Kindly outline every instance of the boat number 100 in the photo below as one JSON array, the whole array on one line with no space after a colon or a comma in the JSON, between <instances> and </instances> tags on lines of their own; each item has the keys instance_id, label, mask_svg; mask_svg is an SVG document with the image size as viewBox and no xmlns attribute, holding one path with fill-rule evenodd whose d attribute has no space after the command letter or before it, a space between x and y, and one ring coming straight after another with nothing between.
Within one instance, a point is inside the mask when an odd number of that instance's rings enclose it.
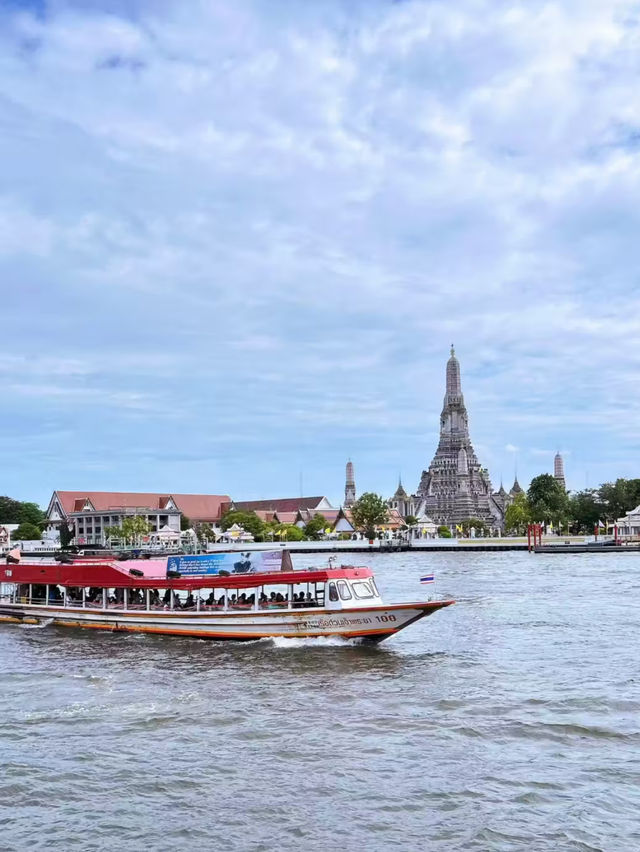
<instances>
[{"instance_id":1,"label":"boat number 100","mask_svg":"<svg viewBox=\"0 0 640 852\"><path fill-rule=\"evenodd\" d=\"M390 615L378 615L376 616L376 620L380 622L396 622L396 616L392 614L388 614Z\"/></svg>"}]
</instances>

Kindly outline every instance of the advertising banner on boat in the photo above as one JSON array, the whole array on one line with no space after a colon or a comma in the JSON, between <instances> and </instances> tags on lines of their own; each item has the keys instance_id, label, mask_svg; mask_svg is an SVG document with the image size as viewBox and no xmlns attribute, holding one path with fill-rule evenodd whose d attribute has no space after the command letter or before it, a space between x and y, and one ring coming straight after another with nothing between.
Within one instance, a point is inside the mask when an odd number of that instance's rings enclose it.
<instances>
[{"instance_id":1,"label":"advertising banner on boat","mask_svg":"<svg viewBox=\"0 0 640 852\"><path fill-rule=\"evenodd\" d=\"M179 572L181 576L195 576L216 575L223 571L231 574L276 572L282 570L288 570L291 566L289 553L285 551L258 551L254 552L212 553L200 555L189 555L168 557L167 571Z\"/></svg>"}]
</instances>

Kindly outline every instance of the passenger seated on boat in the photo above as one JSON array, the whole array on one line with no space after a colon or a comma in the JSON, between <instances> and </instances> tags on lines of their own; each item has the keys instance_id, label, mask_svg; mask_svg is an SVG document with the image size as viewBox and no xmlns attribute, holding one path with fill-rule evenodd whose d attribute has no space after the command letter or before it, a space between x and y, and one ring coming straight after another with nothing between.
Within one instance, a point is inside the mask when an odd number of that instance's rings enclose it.
<instances>
[{"instance_id":1,"label":"passenger seated on boat","mask_svg":"<svg viewBox=\"0 0 640 852\"><path fill-rule=\"evenodd\" d=\"M318 605L316 600L313 597L310 592L307 592L304 604L307 607L315 607Z\"/></svg>"},{"instance_id":2,"label":"passenger seated on boat","mask_svg":"<svg viewBox=\"0 0 640 852\"><path fill-rule=\"evenodd\" d=\"M160 606L160 598L159 593L157 589L152 589L150 593L150 606Z\"/></svg>"},{"instance_id":3,"label":"passenger seated on boat","mask_svg":"<svg viewBox=\"0 0 640 852\"><path fill-rule=\"evenodd\" d=\"M269 599L269 603L275 603L276 601L276 594L275 592L271 592Z\"/></svg>"},{"instance_id":4,"label":"passenger seated on boat","mask_svg":"<svg viewBox=\"0 0 640 852\"><path fill-rule=\"evenodd\" d=\"M285 602L285 597L282 595L283 594L278 592L275 599L277 603L281 603Z\"/></svg>"},{"instance_id":5,"label":"passenger seated on boat","mask_svg":"<svg viewBox=\"0 0 640 852\"><path fill-rule=\"evenodd\" d=\"M189 594L183 606L184 609L190 609L195 607L195 601L194 597L192 593L189 593Z\"/></svg>"},{"instance_id":6,"label":"passenger seated on boat","mask_svg":"<svg viewBox=\"0 0 640 852\"><path fill-rule=\"evenodd\" d=\"M247 598L247 603L252 606L254 606L256 598L255 593L253 594Z\"/></svg>"},{"instance_id":7,"label":"passenger seated on boat","mask_svg":"<svg viewBox=\"0 0 640 852\"><path fill-rule=\"evenodd\" d=\"M212 590L205 602L206 607L207 606L211 606L215 605L215 600L214 593Z\"/></svg>"},{"instance_id":8,"label":"passenger seated on boat","mask_svg":"<svg viewBox=\"0 0 640 852\"><path fill-rule=\"evenodd\" d=\"M260 604L265 604L268 602L268 598L264 591L260 594Z\"/></svg>"},{"instance_id":9,"label":"passenger seated on boat","mask_svg":"<svg viewBox=\"0 0 640 852\"><path fill-rule=\"evenodd\" d=\"M223 607L225 603L225 596L223 595L218 599L217 604L218 606Z\"/></svg>"},{"instance_id":10,"label":"passenger seated on boat","mask_svg":"<svg viewBox=\"0 0 640 852\"><path fill-rule=\"evenodd\" d=\"M163 597L162 601L164 605L169 605L171 600L171 590L167 589Z\"/></svg>"},{"instance_id":11,"label":"passenger seated on boat","mask_svg":"<svg viewBox=\"0 0 640 852\"><path fill-rule=\"evenodd\" d=\"M246 605L247 602L247 598L246 593L242 593L239 598L238 600L238 604L241 605Z\"/></svg>"}]
</instances>

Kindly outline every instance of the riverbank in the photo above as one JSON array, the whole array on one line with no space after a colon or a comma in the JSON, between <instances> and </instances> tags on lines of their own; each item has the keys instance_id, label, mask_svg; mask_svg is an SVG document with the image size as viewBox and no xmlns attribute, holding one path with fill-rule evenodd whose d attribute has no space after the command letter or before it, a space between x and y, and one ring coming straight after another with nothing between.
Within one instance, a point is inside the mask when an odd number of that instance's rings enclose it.
<instances>
[{"instance_id":1,"label":"riverbank","mask_svg":"<svg viewBox=\"0 0 640 852\"><path fill-rule=\"evenodd\" d=\"M209 552L243 552L261 550L269 548L287 550L292 553L308 554L315 553L345 553L352 552L363 553L418 552L422 551L443 552L526 551L529 545L525 536L509 538L447 539L443 538L407 541L397 539L389 540L374 540L371 544L368 540L346 541L300 541L267 543L259 542L236 544L209 544ZM585 543L584 537L570 537L561 541L577 545ZM558 543L558 536L548 536L543 538L543 544Z\"/></svg>"}]
</instances>

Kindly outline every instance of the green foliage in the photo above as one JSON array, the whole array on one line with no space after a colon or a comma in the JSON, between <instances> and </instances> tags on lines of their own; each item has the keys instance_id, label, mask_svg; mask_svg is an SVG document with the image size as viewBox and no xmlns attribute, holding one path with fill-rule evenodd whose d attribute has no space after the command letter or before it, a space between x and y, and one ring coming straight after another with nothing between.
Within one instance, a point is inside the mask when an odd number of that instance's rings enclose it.
<instances>
[{"instance_id":1,"label":"green foliage","mask_svg":"<svg viewBox=\"0 0 640 852\"><path fill-rule=\"evenodd\" d=\"M41 531L38 525L28 522L23 522L12 534L12 539L19 541L26 541L41 540Z\"/></svg>"},{"instance_id":2,"label":"green foliage","mask_svg":"<svg viewBox=\"0 0 640 852\"><path fill-rule=\"evenodd\" d=\"M41 527L45 524L45 514L39 506L32 502L23 502L15 500L6 496L0 496L0 523L7 524L20 524L27 523Z\"/></svg>"},{"instance_id":3,"label":"green foliage","mask_svg":"<svg viewBox=\"0 0 640 852\"><path fill-rule=\"evenodd\" d=\"M282 541L300 541L305 539L305 535L302 529L293 524L280 524L276 526L275 532L275 536Z\"/></svg>"},{"instance_id":4,"label":"green foliage","mask_svg":"<svg viewBox=\"0 0 640 852\"><path fill-rule=\"evenodd\" d=\"M245 512L233 510L226 513L221 520L220 526L223 531L227 531L233 524L237 524L253 536L256 541L260 541L264 540L267 527L261 519L253 512Z\"/></svg>"},{"instance_id":5,"label":"green foliage","mask_svg":"<svg viewBox=\"0 0 640 852\"><path fill-rule=\"evenodd\" d=\"M120 526L110 527L106 527L103 531L105 538L110 539L118 539L128 544L135 545L139 545L142 538L151 532L151 526L143 516L129 516L124 518Z\"/></svg>"},{"instance_id":6,"label":"green foliage","mask_svg":"<svg viewBox=\"0 0 640 852\"><path fill-rule=\"evenodd\" d=\"M65 523L61 523L59 527L60 541L61 547L65 548L69 546L73 540L74 534L73 530L69 530L69 526Z\"/></svg>"},{"instance_id":7,"label":"green foliage","mask_svg":"<svg viewBox=\"0 0 640 852\"><path fill-rule=\"evenodd\" d=\"M604 507L598 498L598 492L593 489L586 489L571 496L570 501L570 518L578 525L579 531L590 533L593 532L594 527L605 514Z\"/></svg>"},{"instance_id":8,"label":"green foliage","mask_svg":"<svg viewBox=\"0 0 640 852\"><path fill-rule=\"evenodd\" d=\"M365 492L361 496L351 507L351 514L355 528L364 533L367 538L372 539L376 537L376 528L380 525L385 524L388 520L388 511L386 503L383 497L371 492Z\"/></svg>"},{"instance_id":9,"label":"green foliage","mask_svg":"<svg viewBox=\"0 0 640 852\"><path fill-rule=\"evenodd\" d=\"M517 494L512 502L507 508L505 512L505 528L507 532L514 532L518 534L524 534L528 525L531 521L531 511L527 496L524 492Z\"/></svg>"},{"instance_id":10,"label":"green foliage","mask_svg":"<svg viewBox=\"0 0 640 852\"><path fill-rule=\"evenodd\" d=\"M551 474L542 474L533 479L527 492L527 496L530 508L532 520L538 522L552 522L556 524L567 519L569 511L569 498L562 486Z\"/></svg>"},{"instance_id":11,"label":"green foliage","mask_svg":"<svg viewBox=\"0 0 640 852\"><path fill-rule=\"evenodd\" d=\"M216 535L211 524L207 522L203 522L195 525L194 528L198 539L202 542L211 542L216 540Z\"/></svg>"},{"instance_id":12,"label":"green foliage","mask_svg":"<svg viewBox=\"0 0 640 852\"><path fill-rule=\"evenodd\" d=\"M471 517L473 518L464 519L461 523L463 535L468 536L472 528L476 530L475 535L489 536L490 532L490 527L481 519Z\"/></svg>"},{"instance_id":13,"label":"green foliage","mask_svg":"<svg viewBox=\"0 0 640 852\"><path fill-rule=\"evenodd\" d=\"M412 515L408 515L405 519L405 523L410 527L418 523L418 518Z\"/></svg>"},{"instance_id":14,"label":"green foliage","mask_svg":"<svg viewBox=\"0 0 640 852\"><path fill-rule=\"evenodd\" d=\"M598 490L602 507L602 515L610 520L616 520L626 514L640 504L640 479L632 479L628 480L619 478L613 483L603 483Z\"/></svg>"},{"instance_id":15,"label":"green foliage","mask_svg":"<svg viewBox=\"0 0 640 852\"><path fill-rule=\"evenodd\" d=\"M308 540L319 540L323 535L325 530L328 526L328 520L321 514L317 514L304 526L304 537Z\"/></svg>"},{"instance_id":16,"label":"green foliage","mask_svg":"<svg viewBox=\"0 0 640 852\"><path fill-rule=\"evenodd\" d=\"M192 522L187 516L183 514L180 519L180 529L182 533L192 528Z\"/></svg>"},{"instance_id":17,"label":"green foliage","mask_svg":"<svg viewBox=\"0 0 640 852\"><path fill-rule=\"evenodd\" d=\"M440 525L438 528L438 536L441 538L452 538L452 534L450 528L445 525Z\"/></svg>"}]
</instances>

